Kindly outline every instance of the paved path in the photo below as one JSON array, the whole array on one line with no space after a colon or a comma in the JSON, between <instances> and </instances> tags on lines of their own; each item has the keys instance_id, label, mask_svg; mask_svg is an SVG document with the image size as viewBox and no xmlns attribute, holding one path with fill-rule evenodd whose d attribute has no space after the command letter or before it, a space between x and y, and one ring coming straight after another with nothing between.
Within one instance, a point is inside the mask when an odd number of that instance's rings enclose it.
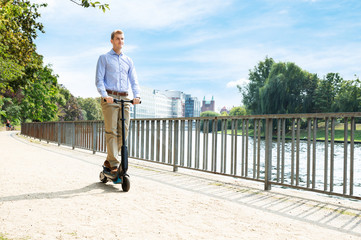
<instances>
[{"instance_id":1,"label":"paved path","mask_svg":"<svg viewBox=\"0 0 361 240\"><path fill-rule=\"evenodd\" d=\"M134 160L130 160L129 172L131 176L131 190L127 193L122 192L120 185L100 183L98 177L105 154L94 155L87 151L60 147L20 136L15 132L0 132L0 239L62 239L361 239L361 202L357 201L325 196L313 193L273 187L272 191L262 191L262 184L241 180L180 169L178 173L173 173L171 167Z\"/></svg>"}]
</instances>

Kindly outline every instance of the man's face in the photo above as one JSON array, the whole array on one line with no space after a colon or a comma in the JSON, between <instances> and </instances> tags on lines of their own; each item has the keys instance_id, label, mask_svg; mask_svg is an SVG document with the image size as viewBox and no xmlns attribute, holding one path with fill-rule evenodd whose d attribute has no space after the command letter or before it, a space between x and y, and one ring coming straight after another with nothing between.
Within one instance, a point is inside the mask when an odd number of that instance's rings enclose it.
<instances>
[{"instance_id":1,"label":"man's face","mask_svg":"<svg viewBox=\"0 0 361 240\"><path fill-rule=\"evenodd\" d=\"M124 34L115 34L113 39L111 39L111 43L112 43L114 49L122 49L122 48L124 44Z\"/></svg>"}]
</instances>

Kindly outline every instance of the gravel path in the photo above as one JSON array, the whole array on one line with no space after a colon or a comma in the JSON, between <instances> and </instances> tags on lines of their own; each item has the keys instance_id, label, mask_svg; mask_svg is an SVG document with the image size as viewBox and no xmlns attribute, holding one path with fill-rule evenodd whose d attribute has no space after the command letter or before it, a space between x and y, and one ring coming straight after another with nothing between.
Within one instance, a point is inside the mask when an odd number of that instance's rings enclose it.
<instances>
[{"instance_id":1,"label":"gravel path","mask_svg":"<svg viewBox=\"0 0 361 240\"><path fill-rule=\"evenodd\" d=\"M128 172L131 176L131 187L129 192L123 193L120 185L100 183L98 177L105 155L98 153L94 155L91 152L63 147L20 136L15 132L0 132L0 239L29 239L33 240L44 239L134 239L361 239L361 202L321 195L313 193L273 187L271 191L263 191L263 184L180 169L176 174L170 167L131 159Z\"/></svg>"}]
</instances>

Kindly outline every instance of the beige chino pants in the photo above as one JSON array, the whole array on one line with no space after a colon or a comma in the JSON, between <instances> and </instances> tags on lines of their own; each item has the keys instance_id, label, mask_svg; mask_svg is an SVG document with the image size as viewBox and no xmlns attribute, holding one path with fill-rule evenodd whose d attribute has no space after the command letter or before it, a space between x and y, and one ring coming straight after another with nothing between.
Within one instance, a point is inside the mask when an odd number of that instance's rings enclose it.
<instances>
[{"instance_id":1,"label":"beige chino pants","mask_svg":"<svg viewBox=\"0 0 361 240\"><path fill-rule=\"evenodd\" d=\"M122 140L122 124L121 120L122 116L121 104L114 103L110 104L104 101L104 98L101 98L101 105L104 118L105 132L106 143L107 149L107 159L112 167L119 165L120 170L121 170L119 154L121 152ZM130 107L131 103L124 103L125 132L125 140L127 139L130 120ZM118 96L112 95L108 95L117 99L130 100L129 98L125 97Z\"/></svg>"}]
</instances>

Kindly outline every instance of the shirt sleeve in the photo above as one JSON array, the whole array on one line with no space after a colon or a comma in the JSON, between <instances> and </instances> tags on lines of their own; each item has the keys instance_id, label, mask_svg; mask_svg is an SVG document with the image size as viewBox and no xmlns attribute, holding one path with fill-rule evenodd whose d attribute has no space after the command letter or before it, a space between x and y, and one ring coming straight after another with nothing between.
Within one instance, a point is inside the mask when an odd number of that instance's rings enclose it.
<instances>
[{"instance_id":1,"label":"shirt sleeve","mask_svg":"<svg viewBox=\"0 0 361 240\"><path fill-rule=\"evenodd\" d=\"M129 58L130 66L129 70L128 75L132 90L135 99L136 98L140 98L140 89L136 72L133 61L130 59Z\"/></svg>"},{"instance_id":2,"label":"shirt sleeve","mask_svg":"<svg viewBox=\"0 0 361 240\"><path fill-rule=\"evenodd\" d=\"M105 75L105 67L106 65L105 56L103 55L99 57L97 64L96 71L95 84L97 88L98 91L103 98L108 97L108 95L106 91L104 83Z\"/></svg>"}]
</instances>

